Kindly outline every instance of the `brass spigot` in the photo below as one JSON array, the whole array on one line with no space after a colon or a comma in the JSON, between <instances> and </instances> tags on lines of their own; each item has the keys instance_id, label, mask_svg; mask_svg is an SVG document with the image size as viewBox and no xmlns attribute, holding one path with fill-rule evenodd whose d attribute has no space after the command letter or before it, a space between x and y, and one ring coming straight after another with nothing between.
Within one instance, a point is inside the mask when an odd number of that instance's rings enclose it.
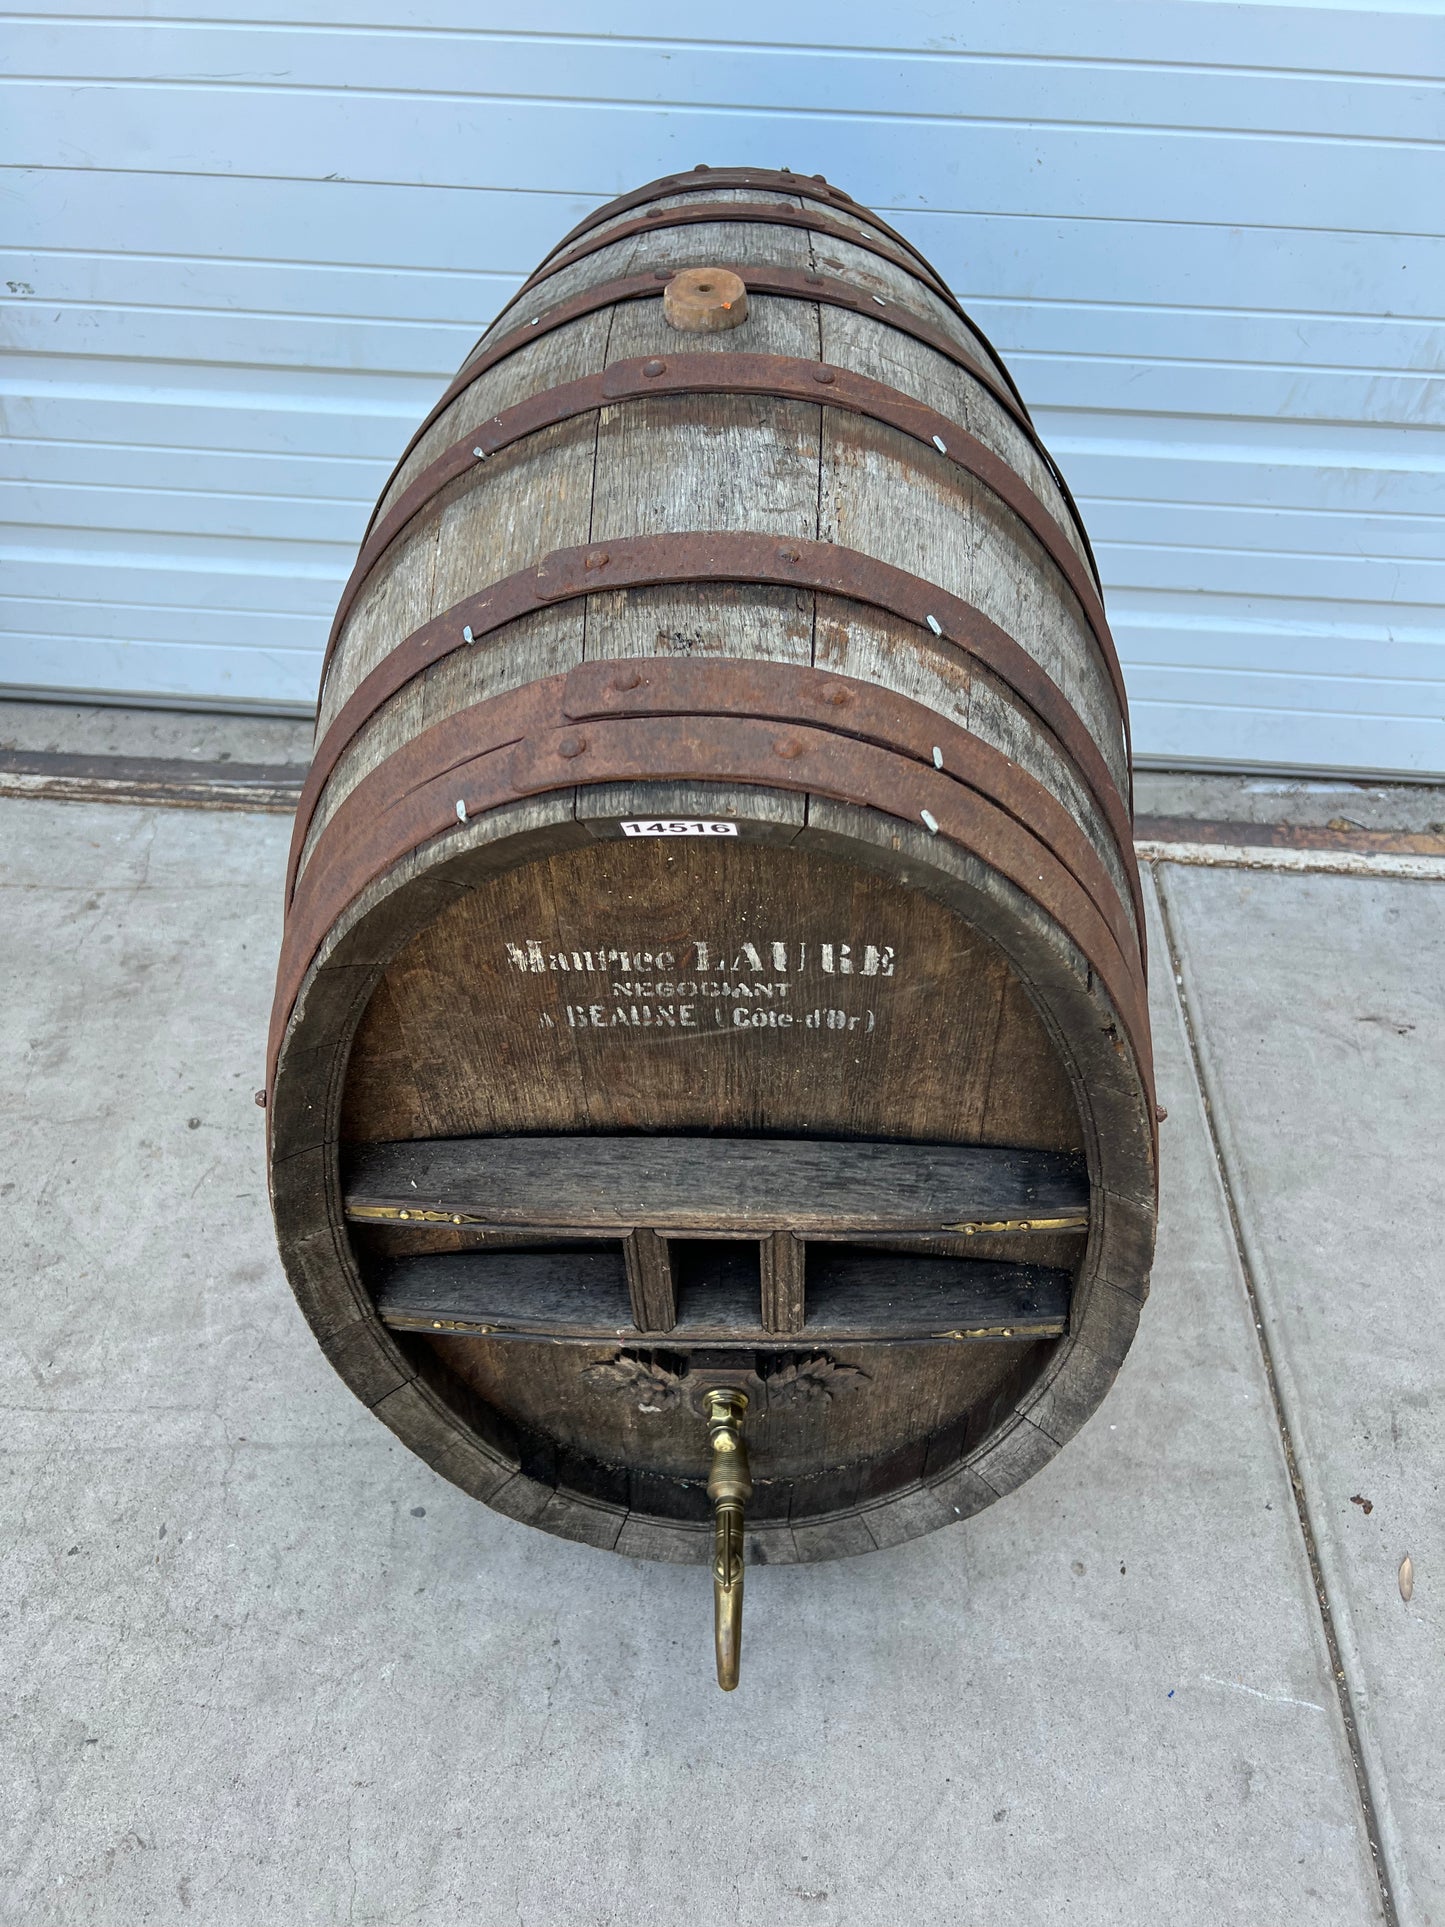
<instances>
[{"instance_id":1,"label":"brass spigot","mask_svg":"<svg viewBox=\"0 0 1445 1927\"><path fill-rule=\"evenodd\" d=\"M744 1507L752 1492L747 1452L742 1435L742 1424L749 1400L743 1391L730 1388L707 1392L705 1406L713 1456L707 1489L715 1509L715 1533L713 1562L715 1650L718 1685L725 1691L735 1690L739 1678L744 1578Z\"/></svg>"}]
</instances>

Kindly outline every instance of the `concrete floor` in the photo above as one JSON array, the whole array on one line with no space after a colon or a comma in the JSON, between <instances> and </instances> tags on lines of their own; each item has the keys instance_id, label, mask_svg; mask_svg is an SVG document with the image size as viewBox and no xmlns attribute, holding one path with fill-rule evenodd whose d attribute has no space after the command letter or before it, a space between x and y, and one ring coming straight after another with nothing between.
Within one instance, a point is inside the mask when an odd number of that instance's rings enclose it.
<instances>
[{"instance_id":1,"label":"concrete floor","mask_svg":"<svg viewBox=\"0 0 1445 1927\"><path fill-rule=\"evenodd\" d=\"M485 1511L410 1457L332 1376L294 1307L273 1252L256 1107L288 825L284 818L19 801L0 803L5 942L3 1475L8 1549L0 1573L5 1739L0 1795L0 1918L6 1925L420 1927L803 1927L1177 1924L1222 1927L1445 1922L1445 1670L1440 1175L1445 1144L1445 885L1162 867L1154 896L1155 1020L1163 1104L1164 1214L1154 1293L1120 1382L1086 1431L1022 1491L970 1522L884 1554L751 1577L743 1688L726 1699L711 1685L707 1577L570 1546ZM1410 1553L1415 1594L1402 1601L1396 1568Z\"/></svg>"}]
</instances>

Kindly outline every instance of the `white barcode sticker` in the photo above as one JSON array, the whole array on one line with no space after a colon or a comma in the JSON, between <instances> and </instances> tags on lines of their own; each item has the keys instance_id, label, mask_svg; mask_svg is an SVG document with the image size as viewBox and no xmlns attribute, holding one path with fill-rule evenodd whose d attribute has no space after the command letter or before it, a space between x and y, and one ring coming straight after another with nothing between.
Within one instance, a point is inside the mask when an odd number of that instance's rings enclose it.
<instances>
[{"instance_id":1,"label":"white barcode sticker","mask_svg":"<svg viewBox=\"0 0 1445 1927\"><path fill-rule=\"evenodd\" d=\"M704 836L737 836L737 823L721 820L652 819L623 821L621 826L624 837Z\"/></svg>"}]
</instances>

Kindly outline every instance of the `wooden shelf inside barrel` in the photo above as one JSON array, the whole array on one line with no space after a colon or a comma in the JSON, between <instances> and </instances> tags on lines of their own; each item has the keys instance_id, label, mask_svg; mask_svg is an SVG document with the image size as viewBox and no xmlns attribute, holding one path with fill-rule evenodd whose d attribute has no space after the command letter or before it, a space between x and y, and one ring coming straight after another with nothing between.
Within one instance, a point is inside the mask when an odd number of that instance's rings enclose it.
<instances>
[{"instance_id":1,"label":"wooden shelf inside barrel","mask_svg":"<svg viewBox=\"0 0 1445 1927\"><path fill-rule=\"evenodd\" d=\"M431 1140L370 1145L354 1150L346 1176L346 1215L358 1222L430 1222L622 1232L637 1226L701 1237L791 1231L812 1237L1082 1229L1088 1225L1088 1183L1081 1159L1044 1151L934 1144L652 1136L540 1137Z\"/></svg>"},{"instance_id":2,"label":"wooden shelf inside barrel","mask_svg":"<svg viewBox=\"0 0 1445 1927\"><path fill-rule=\"evenodd\" d=\"M794 1344L1043 1338L1061 1335L1067 1327L1070 1275L1044 1267L826 1249L809 1261L806 1320L789 1339ZM479 1252L421 1256L388 1266L377 1289L377 1308L384 1322L395 1329L555 1339L635 1341L639 1335L630 1315L626 1270L620 1251L557 1252ZM780 1337L760 1324L759 1270L741 1247L725 1247L708 1262L684 1265L672 1341L776 1347Z\"/></svg>"}]
</instances>

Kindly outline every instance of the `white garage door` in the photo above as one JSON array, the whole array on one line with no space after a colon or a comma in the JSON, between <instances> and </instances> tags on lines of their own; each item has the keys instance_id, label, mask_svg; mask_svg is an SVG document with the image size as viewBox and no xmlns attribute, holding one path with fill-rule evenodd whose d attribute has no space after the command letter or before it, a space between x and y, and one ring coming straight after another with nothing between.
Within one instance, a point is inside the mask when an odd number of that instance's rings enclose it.
<instances>
[{"instance_id":1,"label":"white garage door","mask_svg":"<svg viewBox=\"0 0 1445 1927\"><path fill-rule=\"evenodd\" d=\"M95 1L8 23L4 140L8 431L0 683L13 689L308 708L329 613L388 464L484 322L547 248L598 200L699 160L819 170L886 214L935 260L1004 352L1079 497L1097 545L1145 758L1236 765L1445 772L1440 396L1445 20L1439 13L1132 0L913 0L681 9L653 0L535 0L516 10L473 0L301 0Z\"/></svg>"}]
</instances>

